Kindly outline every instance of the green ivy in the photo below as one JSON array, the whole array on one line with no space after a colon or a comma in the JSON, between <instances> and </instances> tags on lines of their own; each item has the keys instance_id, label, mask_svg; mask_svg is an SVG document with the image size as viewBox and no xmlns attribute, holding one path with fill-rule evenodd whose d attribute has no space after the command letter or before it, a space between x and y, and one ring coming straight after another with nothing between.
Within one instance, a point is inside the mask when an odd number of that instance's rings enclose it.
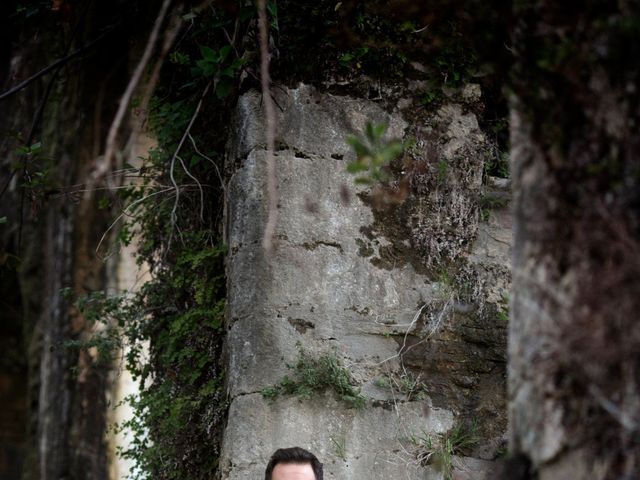
<instances>
[{"instance_id":1,"label":"green ivy","mask_svg":"<svg viewBox=\"0 0 640 480\"><path fill-rule=\"evenodd\" d=\"M241 71L255 67L247 63L250 56L240 40L247 35L256 12L252 2L238 2L242 10L237 17L217 8L188 13L183 17L188 25L164 66L158 88L149 105L148 125L158 144L144 160L142 168L126 167L141 180L130 187L121 189L113 203L120 206L125 223L120 226L116 241L123 245L137 241L137 261L151 271L151 279L136 292L111 296L101 292L94 292L79 300L77 306L87 320L104 324L91 339L69 341L68 348L97 348L104 361L112 361L116 353L126 351L125 365L139 385L139 393L124 400L133 408L134 416L115 428L127 433L132 441L118 453L135 464L132 478L152 478L156 480L209 479L216 476L222 430L226 417L225 373L221 363L226 286L224 263L226 249L221 236L223 190L218 173L223 167L222 160L228 132L230 105L236 95ZM176 156L176 150L202 98L200 114ZM239 39L235 45L230 45L228 33L237 31ZM212 94L205 97L210 85Z\"/></svg>"}]
</instances>

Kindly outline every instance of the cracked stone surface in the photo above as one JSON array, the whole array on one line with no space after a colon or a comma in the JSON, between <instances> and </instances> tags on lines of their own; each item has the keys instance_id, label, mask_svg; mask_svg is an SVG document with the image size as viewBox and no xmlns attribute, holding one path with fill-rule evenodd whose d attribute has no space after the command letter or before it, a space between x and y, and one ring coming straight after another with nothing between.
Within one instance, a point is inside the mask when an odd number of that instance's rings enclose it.
<instances>
[{"instance_id":1,"label":"cracked stone surface","mask_svg":"<svg viewBox=\"0 0 640 480\"><path fill-rule=\"evenodd\" d=\"M430 408L426 402L399 403L395 408L369 407L361 410L347 409L329 394L321 395L316 398L302 402L295 398L280 398L273 402L263 399L260 394L250 394L235 397L229 413L231 419L243 419L227 431L224 454L221 465L223 478L253 479L262 478L267 460L276 447L301 446L313 452L323 461L326 479L404 479L418 480L439 478L439 473L430 468L423 469L416 460L410 437L420 435L424 432L445 432L452 424L451 414L444 410Z\"/></svg>"},{"instance_id":2,"label":"cracked stone surface","mask_svg":"<svg viewBox=\"0 0 640 480\"><path fill-rule=\"evenodd\" d=\"M275 237L276 250L266 257L261 245L266 216L266 170L260 95L249 92L239 99L235 124L236 132L228 147L227 171L230 176L226 212L228 299L226 317L227 384L230 401L228 424L224 433L221 466L223 480L261 478L269 456L276 448L297 445L313 450L325 465L325 477L348 480L439 479L443 474L417 461L416 435L437 436L453 427L455 412L445 404L431 401L431 393L416 395L386 386L391 375L402 371L398 351L410 329L415 327L424 308L442 304L440 286L407 260L383 269L372 261L389 245L385 238L371 239L374 216L345 168L353 153L344 140L349 133L362 132L367 121L389 123L388 138L401 138L408 125L398 113L386 113L373 101L323 94L304 84L296 89L273 90L279 106L276 161L279 193L278 224ZM261 389L279 384L297 358L299 345L311 356L333 351L346 366L368 400L364 409L354 411L328 391L307 400L281 396L272 401L262 398ZM477 120L455 107L446 114L451 116L450 151L457 149L456 132L477 134ZM492 244L491 236L505 234L488 228L473 249L479 263L493 256L504 257L502 246ZM465 463L478 475L464 478L489 478L487 462ZM349 201L344 201L344 189L350 189Z\"/></svg>"}]
</instances>

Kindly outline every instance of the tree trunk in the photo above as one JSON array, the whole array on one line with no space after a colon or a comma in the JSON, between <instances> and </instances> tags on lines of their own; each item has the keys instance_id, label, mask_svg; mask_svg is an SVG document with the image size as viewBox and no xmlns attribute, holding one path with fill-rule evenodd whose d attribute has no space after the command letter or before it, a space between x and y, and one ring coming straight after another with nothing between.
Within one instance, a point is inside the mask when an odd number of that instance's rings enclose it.
<instances>
[{"instance_id":1,"label":"tree trunk","mask_svg":"<svg viewBox=\"0 0 640 480\"><path fill-rule=\"evenodd\" d=\"M12 331L15 338L9 355L16 358L15 370L23 374L23 378L13 378L15 390L28 392L13 422L27 426L27 434L1 452L5 458L10 453L25 460L0 468L0 478L22 478L26 480L107 479L106 421L108 378L111 365L101 363L92 351L69 348L69 341L89 339L95 327L75 308L73 299L107 287L107 264L95 251L101 236L108 228L111 216L108 210L98 208L99 195L83 196L83 187L103 146L103 140L129 76L130 34L122 27L121 12L102 2L64 3L59 11L45 4L38 6L33 17L21 18L17 4L10 3L0 25L11 42L0 57L0 83L4 92L69 52L82 47L106 32L106 38L61 68L43 76L23 90L2 101L2 111L13 113L1 119L2 143L2 168L0 217L7 217L0 235L0 273L13 282L5 303L15 309L20 327ZM42 143L42 152L22 157L16 156L16 148ZM26 166L12 175L15 161L27 161ZM17 270L6 258L14 259L21 265ZM43 108L42 118L38 118L38 108ZM113 195L102 198L113 202ZM0 395L0 407L6 398Z\"/></svg>"},{"instance_id":2,"label":"tree trunk","mask_svg":"<svg viewBox=\"0 0 640 480\"><path fill-rule=\"evenodd\" d=\"M638 98L639 18L636 2L633 9L623 2L588 2L586 6L544 1L517 7L518 25L515 41L516 65L512 84L511 155L515 197L513 288L509 349L510 442L512 452L526 455L541 479L609 479L634 478L640 468L640 326L636 320L640 305L640 240L638 219L640 211L640 146Z\"/></svg>"}]
</instances>

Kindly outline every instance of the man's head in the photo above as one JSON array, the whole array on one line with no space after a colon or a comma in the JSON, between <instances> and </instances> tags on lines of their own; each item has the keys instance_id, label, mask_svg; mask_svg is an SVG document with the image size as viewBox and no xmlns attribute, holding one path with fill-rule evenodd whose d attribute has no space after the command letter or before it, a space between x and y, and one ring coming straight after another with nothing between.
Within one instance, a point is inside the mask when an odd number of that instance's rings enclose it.
<instances>
[{"instance_id":1,"label":"man's head","mask_svg":"<svg viewBox=\"0 0 640 480\"><path fill-rule=\"evenodd\" d=\"M312 453L299 447L290 447L292 448L279 449L274 452L267 466L265 473L265 480L323 480L323 472L322 465Z\"/></svg>"}]
</instances>

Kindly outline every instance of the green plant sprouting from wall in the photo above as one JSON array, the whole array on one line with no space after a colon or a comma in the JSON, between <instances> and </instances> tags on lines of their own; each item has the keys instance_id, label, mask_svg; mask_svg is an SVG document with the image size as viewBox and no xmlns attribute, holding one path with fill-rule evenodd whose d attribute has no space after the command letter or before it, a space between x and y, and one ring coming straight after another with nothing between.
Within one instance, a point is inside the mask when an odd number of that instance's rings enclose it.
<instances>
[{"instance_id":1,"label":"green plant sprouting from wall","mask_svg":"<svg viewBox=\"0 0 640 480\"><path fill-rule=\"evenodd\" d=\"M311 356L299 346L299 354L295 364L286 366L293 371L293 377L285 376L279 384L262 390L262 394L265 398L274 399L281 395L292 395L304 399L309 399L314 395L328 390L334 392L338 398L354 408L360 408L364 407L366 400L354 383L349 371L344 367L334 352L326 353L316 357Z\"/></svg>"},{"instance_id":2,"label":"green plant sprouting from wall","mask_svg":"<svg viewBox=\"0 0 640 480\"><path fill-rule=\"evenodd\" d=\"M401 141L397 140L386 140L383 138L388 128L388 124L375 124L367 122L364 134L359 136L351 135L347 138L347 142L353 149L356 154L356 160L347 165L347 172L354 174L360 174L360 176L356 177L355 182L361 184L372 184L390 181L391 175L388 169L389 164L403 152L405 147Z\"/></svg>"},{"instance_id":3,"label":"green plant sprouting from wall","mask_svg":"<svg viewBox=\"0 0 640 480\"><path fill-rule=\"evenodd\" d=\"M477 428L474 422L469 427L461 422L454 425L452 429L443 434L433 436L425 433L413 436L409 439L417 448L417 455L418 459L422 465L432 465L438 470L442 472L444 480L453 480L453 456L467 453L479 443L480 439L477 434Z\"/></svg>"}]
</instances>

